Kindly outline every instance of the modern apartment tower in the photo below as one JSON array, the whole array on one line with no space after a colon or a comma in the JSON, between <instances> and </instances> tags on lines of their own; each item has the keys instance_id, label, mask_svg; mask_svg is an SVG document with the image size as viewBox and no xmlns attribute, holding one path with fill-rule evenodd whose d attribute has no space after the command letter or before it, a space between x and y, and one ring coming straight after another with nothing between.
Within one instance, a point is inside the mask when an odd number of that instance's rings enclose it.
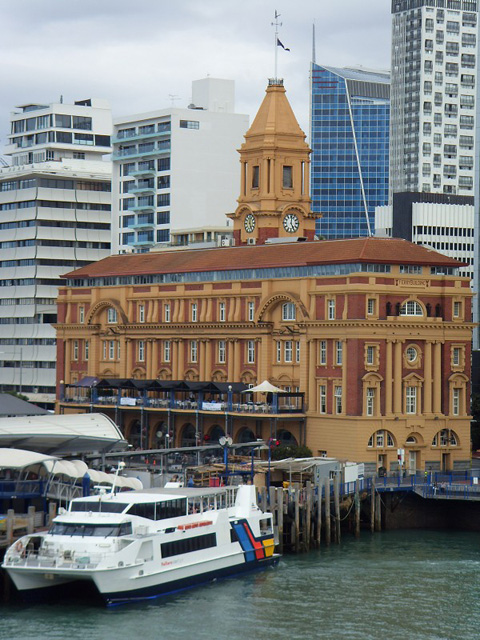
<instances>
[{"instance_id":1,"label":"modern apartment tower","mask_svg":"<svg viewBox=\"0 0 480 640\"><path fill-rule=\"evenodd\" d=\"M474 252L474 171L476 112L478 0L392 0L392 60L389 206L377 208L375 225L377 235L400 237L437 250L468 263L461 271L462 275L473 276Z\"/></svg>"},{"instance_id":2,"label":"modern apartment tower","mask_svg":"<svg viewBox=\"0 0 480 640\"><path fill-rule=\"evenodd\" d=\"M326 239L366 236L373 234L375 207L386 204L388 199L389 118L390 114L390 75L385 72L347 68L341 69L322 66L313 63L311 71L311 186L312 210L323 215L317 222L317 233Z\"/></svg>"},{"instance_id":3,"label":"modern apartment tower","mask_svg":"<svg viewBox=\"0 0 480 640\"><path fill-rule=\"evenodd\" d=\"M248 116L234 113L234 81L206 78L192 83L192 100L188 108L170 108L116 119L114 123L113 182L112 252L145 252L157 244L170 243L172 232L182 230L176 237L182 239L192 237L188 229L228 227L225 215L230 209L238 189L239 164L237 151L248 127ZM211 231L212 237L218 235L217 231Z\"/></svg>"},{"instance_id":4,"label":"modern apartment tower","mask_svg":"<svg viewBox=\"0 0 480 640\"><path fill-rule=\"evenodd\" d=\"M57 320L56 300L62 275L73 267L79 267L110 255L111 177L111 163L102 161L102 155L110 153L112 121L109 105L103 100L90 99L70 104L30 104L17 107L11 117L11 131L5 155L11 157L11 166L0 169L0 355L0 390L21 392L32 400L52 407L55 400L55 379L56 353L54 324Z\"/></svg>"},{"instance_id":5,"label":"modern apartment tower","mask_svg":"<svg viewBox=\"0 0 480 640\"><path fill-rule=\"evenodd\" d=\"M392 0L392 68L390 158L390 193L409 192L441 193L472 196L474 186L474 156L477 32L478 0Z\"/></svg>"}]
</instances>

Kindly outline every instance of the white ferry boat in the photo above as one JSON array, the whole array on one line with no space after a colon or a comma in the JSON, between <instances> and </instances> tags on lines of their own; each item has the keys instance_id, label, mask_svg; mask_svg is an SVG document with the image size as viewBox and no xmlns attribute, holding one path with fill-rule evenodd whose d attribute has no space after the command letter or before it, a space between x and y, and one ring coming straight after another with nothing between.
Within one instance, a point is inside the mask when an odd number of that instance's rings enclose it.
<instances>
[{"instance_id":1,"label":"white ferry boat","mask_svg":"<svg viewBox=\"0 0 480 640\"><path fill-rule=\"evenodd\" d=\"M3 565L19 591L26 595L39 595L78 580L92 581L107 605L157 597L216 579L273 565L280 557L274 551L274 535L272 514L263 512L257 507L255 486L243 485L239 487L154 489L106 494L72 500L69 510L57 516L48 532L26 535L14 543L6 552Z\"/></svg>"}]
</instances>

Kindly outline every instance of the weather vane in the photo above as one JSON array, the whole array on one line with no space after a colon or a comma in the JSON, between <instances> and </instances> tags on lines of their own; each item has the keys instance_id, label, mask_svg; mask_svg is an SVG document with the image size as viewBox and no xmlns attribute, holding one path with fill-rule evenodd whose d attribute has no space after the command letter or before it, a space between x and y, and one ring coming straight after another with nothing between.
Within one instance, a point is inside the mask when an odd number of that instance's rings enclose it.
<instances>
[{"instance_id":1,"label":"weather vane","mask_svg":"<svg viewBox=\"0 0 480 640\"><path fill-rule=\"evenodd\" d=\"M282 48L286 51L290 51L290 49L284 46L278 37L278 28L282 26L282 22L279 22L278 19L281 15L275 9L275 21L270 24L275 27L275 74L274 76L277 80L277 72L278 60L277 62L278 54L278 47Z\"/></svg>"}]
</instances>

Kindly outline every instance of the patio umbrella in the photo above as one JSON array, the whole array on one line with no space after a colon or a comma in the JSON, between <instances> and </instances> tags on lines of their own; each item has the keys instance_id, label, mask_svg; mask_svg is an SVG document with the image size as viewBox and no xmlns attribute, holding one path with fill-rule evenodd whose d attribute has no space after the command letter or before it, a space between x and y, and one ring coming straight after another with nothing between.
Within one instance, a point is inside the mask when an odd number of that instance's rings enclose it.
<instances>
[{"instance_id":1,"label":"patio umbrella","mask_svg":"<svg viewBox=\"0 0 480 640\"><path fill-rule=\"evenodd\" d=\"M242 391L242 393L252 393L256 392L269 393L284 393L284 390L273 385L267 380L265 380L257 386Z\"/></svg>"}]
</instances>

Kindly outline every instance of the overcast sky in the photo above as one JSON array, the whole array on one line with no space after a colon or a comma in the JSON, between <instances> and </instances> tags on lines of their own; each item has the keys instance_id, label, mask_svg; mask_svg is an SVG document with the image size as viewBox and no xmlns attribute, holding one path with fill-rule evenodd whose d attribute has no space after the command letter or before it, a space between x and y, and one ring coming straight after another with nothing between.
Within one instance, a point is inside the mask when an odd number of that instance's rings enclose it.
<instances>
[{"instance_id":1,"label":"overcast sky","mask_svg":"<svg viewBox=\"0 0 480 640\"><path fill-rule=\"evenodd\" d=\"M63 96L65 102L92 97L106 98L110 102L114 117L168 107L172 102L179 107L187 106L191 98L191 81L209 76L236 80L236 111L254 116L263 97L268 77L274 76L274 29L271 25L275 9L281 14L279 36L290 52L278 49L278 76L284 78L288 97L302 127L308 133L309 66L312 54L312 23L316 24L316 61L320 64L388 69L390 64L390 0L296 0L81 0L0 0L0 22L2 29L0 112L0 145L7 143L9 113L15 105L30 102L51 103Z\"/></svg>"}]
</instances>

